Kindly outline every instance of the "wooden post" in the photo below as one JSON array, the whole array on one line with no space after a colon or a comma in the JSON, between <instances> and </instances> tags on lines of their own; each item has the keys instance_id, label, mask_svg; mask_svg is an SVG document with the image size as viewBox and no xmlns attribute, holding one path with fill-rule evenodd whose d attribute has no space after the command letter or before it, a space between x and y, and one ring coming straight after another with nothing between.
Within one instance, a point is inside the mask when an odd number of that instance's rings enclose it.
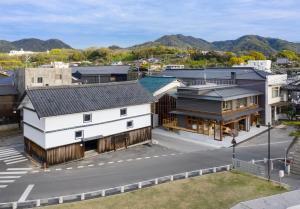
<instances>
[{"instance_id":1,"label":"wooden post","mask_svg":"<svg viewBox=\"0 0 300 209\"><path fill-rule=\"evenodd\" d=\"M220 121L220 141L224 140L221 138L223 138L222 133L223 132L222 129L222 121Z\"/></svg>"},{"instance_id":2,"label":"wooden post","mask_svg":"<svg viewBox=\"0 0 300 209\"><path fill-rule=\"evenodd\" d=\"M214 140L216 140L216 125L215 121L213 125L214 127Z\"/></svg>"}]
</instances>

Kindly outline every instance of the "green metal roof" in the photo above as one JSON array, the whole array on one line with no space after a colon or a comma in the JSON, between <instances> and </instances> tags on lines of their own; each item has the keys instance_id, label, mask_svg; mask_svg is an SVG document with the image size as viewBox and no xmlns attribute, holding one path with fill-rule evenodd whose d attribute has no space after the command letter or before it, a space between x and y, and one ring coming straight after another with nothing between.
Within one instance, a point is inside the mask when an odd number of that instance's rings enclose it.
<instances>
[{"instance_id":1,"label":"green metal roof","mask_svg":"<svg viewBox=\"0 0 300 209\"><path fill-rule=\"evenodd\" d=\"M172 82L176 80L178 80L174 77L166 77L162 76L160 77L152 76L148 76L150 77L145 77L139 80L140 84L148 91L153 94L154 93L158 90Z\"/></svg>"}]
</instances>

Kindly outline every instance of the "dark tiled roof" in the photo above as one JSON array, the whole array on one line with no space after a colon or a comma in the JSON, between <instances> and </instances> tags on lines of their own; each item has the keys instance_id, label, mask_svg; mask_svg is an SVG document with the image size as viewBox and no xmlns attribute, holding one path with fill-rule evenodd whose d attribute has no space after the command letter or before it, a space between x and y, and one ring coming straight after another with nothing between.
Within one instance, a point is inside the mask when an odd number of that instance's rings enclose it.
<instances>
[{"instance_id":1,"label":"dark tiled roof","mask_svg":"<svg viewBox=\"0 0 300 209\"><path fill-rule=\"evenodd\" d=\"M94 111L98 110L115 108L134 105L144 104L154 102L154 97L143 88L140 84L135 81L128 82L123 82L104 84L83 85L50 87L44 88L33 88L26 91L37 113L40 118L45 117L69 114L77 113Z\"/></svg>"},{"instance_id":2,"label":"dark tiled roof","mask_svg":"<svg viewBox=\"0 0 300 209\"><path fill-rule=\"evenodd\" d=\"M272 73L269 73L264 71L256 70L252 68L208 68L206 69L189 69L171 70L167 70L163 71L160 75L170 76L178 78L187 79L204 79L206 76L206 79L231 79L231 72L235 72L236 74L236 78L239 79L260 80L265 80L267 75L272 75Z\"/></svg>"},{"instance_id":3,"label":"dark tiled roof","mask_svg":"<svg viewBox=\"0 0 300 209\"><path fill-rule=\"evenodd\" d=\"M282 87L283 89L295 91L300 91L300 80L296 80L298 81L295 81L289 84Z\"/></svg>"},{"instance_id":4,"label":"dark tiled roof","mask_svg":"<svg viewBox=\"0 0 300 209\"><path fill-rule=\"evenodd\" d=\"M84 67L72 67L72 72L73 74L76 73L89 75L93 75L115 74L128 74L129 69L130 71L130 66L126 65L120 65L122 66L117 65L114 65L110 66L102 66Z\"/></svg>"},{"instance_id":5,"label":"dark tiled roof","mask_svg":"<svg viewBox=\"0 0 300 209\"><path fill-rule=\"evenodd\" d=\"M188 98L204 99L209 100L225 101L230 100L247 97L252 96L259 95L263 94L261 92L249 89L242 88L237 86L226 86L224 87L211 87L211 89L206 89L204 93L200 93L199 95L194 95L196 94L191 95L183 93L181 95L179 90L178 95L180 97L185 97L185 95L188 95ZM178 89L198 89L195 85L195 87L191 86L193 87L182 87ZM199 88L200 92L202 88Z\"/></svg>"},{"instance_id":6,"label":"dark tiled roof","mask_svg":"<svg viewBox=\"0 0 300 209\"><path fill-rule=\"evenodd\" d=\"M153 94L154 93L158 90L162 88L170 83L177 80L175 77L166 77L152 76L148 76L150 77L145 77L139 80L140 84L151 93Z\"/></svg>"},{"instance_id":7,"label":"dark tiled roof","mask_svg":"<svg viewBox=\"0 0 300 209\"><path fill-rule=\"evenodd\" d=\"M18 93L15 87L14 87L10 85L0 85L0 96L13 95L17 95Z\"/></svg>"}]
</instances>

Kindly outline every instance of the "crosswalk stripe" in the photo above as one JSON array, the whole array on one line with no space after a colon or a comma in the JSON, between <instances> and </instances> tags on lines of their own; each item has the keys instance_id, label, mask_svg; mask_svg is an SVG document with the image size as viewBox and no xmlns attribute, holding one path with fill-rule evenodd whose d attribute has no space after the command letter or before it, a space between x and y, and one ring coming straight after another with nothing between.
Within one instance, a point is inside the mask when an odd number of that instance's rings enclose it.
<instances>
[{"instance_id":1,"label":"crosswalk stripe","mask_svg":"<svg viewBox=\"0 0 300 209\"><path fill-rule=\"evenodd\" d=\"M6 188L8 186L6 185L0 185L0 188Z\"/></svg>"},{"instance_id":2,"label":"crosswalk stripe","mask_svg":"<svg viewBox=\"0 0 300 209\"><path fill-rule=\"evenodd\" d=\"M7 171L9 172L0 172L0 175L12 175L21 174L25 174L28 172L26 171L19 171L11 172Z\"/></svg>"},{"instance_id":3,"label":"crosswalk stripe","mask_svg":"<svg viewBox=\"0 0 300 209\"><path fill-rule=\"evenodd\" d=\"M0 148L0 151L9 150L15 150L15 148Z\"/></svg>"},{"instance_id":4,"label":"crosswalk stripe","mask_svg":"<svg viewBox=\"0 0 300 209\"><path fill-rule=\"evenodd\" d=\"M7 171L21 171L21 170L25 171L32 170L32 168L7 168Z\"/></svg>"},{"instance_id":5,"label":"crosswalk stripe","mask_svg":"<svg viewBox=\"0 0 300 209\"><path fill-rule=\"evenodd\" d=\"M8 157L0 158L0 161L5 160L11 159L16 157L20 157L24 155L18 154L13 156Z\"/></svg>"},{"instance_id":6,"label":"crosswalk stripe","mask_svg":"<svg viewBox=\"0 0 300 209\"><path fill-rule=\"evenodd\" d=\"M8 165L14 164L26 161L29 159L22 159L24 160L20 160L6 163Z\"/></svg>"},{"instance_id":7,"label":"crosswalk stripe","mask_svg":"<svg viewBox=\"0 0 300 209\"><path fill-rule=\"evenodd\" d=\"M22 176L0 176L0 179L10 179L19 178Z\"/></svg>"},{"instance_id":8,"label":"crosswalk stripe","mask_svg":"<svg viewBox=\"0 0 300 209\"><path fill-rule=\"evenodd\" d=\"M0 180L0 183L11 183L15 182L15 180Z\"/></svg>"},{"instance_id":9,"label":"crosswalk stripe","mask_svg":"<svg viewBox=\"0 0 300 209\"><path fill-rule=\"evenodd\" d=\"M4 160L5 163L15 161L17 160L26 159L23 155L22 157L19 157L7 160Z\"/></svg>"},{"instance_id":10,"label":"crosswalk stripe","mask_svg":"<svg viewBox=\"0 0 300 209\"><path fill-rule=\"evenodd\" d=\"M0 154L8 153L12 152L16 152L16 150L6 150L4 151L0 151Z\"/></svg>"},{"instance_id":11,"label":"crosswalk stripe","mask_svg":"<svg viewBox=\"0 0 300 209\"><path fill-rule=\"evenodd\" d=\"M8 151L3 151L1 152L0 150L0 154L12 153L13 152L19 152L16 150L6 150Z\"/></svg>"},{"instance_id":12,"label":"crosswalk stripe","mask_svg":"<svg viewBox=\"0 0 300 209\"><path fill-rule=\"evenodd\" d=\"M7 156L8 157L13 155L20 154L19 152L13 152L15 153L4 154L0 154L0 157L6 157Z\"/></svg>"}]
</instances>

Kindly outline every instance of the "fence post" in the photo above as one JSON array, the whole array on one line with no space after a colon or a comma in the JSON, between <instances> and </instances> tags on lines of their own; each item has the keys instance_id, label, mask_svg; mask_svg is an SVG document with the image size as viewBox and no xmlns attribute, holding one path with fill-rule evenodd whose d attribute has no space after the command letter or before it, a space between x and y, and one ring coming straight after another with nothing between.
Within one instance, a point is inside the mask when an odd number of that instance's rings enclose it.
<instances>
[{"instance_id":1,"label":"fence post","mask_svg":"<svg viewBox=\"0 0 300 209\"><path fill-rule=\"evenodd\" d=\"M13 202L12 205L12 207L13 209L17 209L17 202Z\"/></svg>"},{"instance_id":2,"label":"fence post","mask_svg":"<svg viewBox=\"0 0 300 209\"><path fill-rule=\"evenodd\" d=\"M81 200L85 200L85 194L83 192L81 195Z\"/></svg>"},{"instance_id":3,"label":"fence post","mask_svg":"<svg viewBox=\"0 0 300 209\"><path fill-rule=\"evenodd\" d=\"M36 207L40 207L41 203L40 199L36 200Z\"/></svg>"},{"instance_id":4,"label":"fence post","mask_svg":"<svg viewBox=\"0 0 300 209\"><path fill-rule=\"evenodd\" d=\"M170 176L170 181L173 181L174 179L173 175Z\"/></svg>"},{"instance_id":5,"label":"fence post","mask_svg":"<svg viewBox=\"0 0 300 209\"><path fill-rule=\"evenodd\" d=\"M185 178L188 178L189 176L187 171L185 174Z\"/></svg>"},{"instance_id":6,"label":"fence post","mask_svg":"<svg viewBox=\"0 0 300 209\"><path fill-rule=\"evenodd\" d=\"M215 166L213 169L213 173L216 173L217 170Z\"/></svg>"},{"instance_id":7,"label":"fence post","mask_svg":"<svg viewBox=\"0 0 300 209\"><path fill-rule=\"evenodd\" d=\"M155 181L155 185L159 184L158 183L158 179L156 177Z\"/></svg>"},{"instance_id":8,"label":"fence post","mask_svg":"<svg viewBox=\"0 0 300 209\"><path fill-rule=\"evenodd\" d=\"M124 193L124 186L121 186L121 193Z\"/></svg>"},{"instance_id":9,"label":"fence post","mask_svg":"<svg viewBox=\"0 0 300 209\"><path fill-rule=\"evenodd\" d=\"M230 165L227 165L226 168L227 171L231 170L230 169Z\"/></svg>"},{"instance_id":10,"label":"fence post","mask_svg":"<svg viewBox=\"0 0 300 209\"><path fill-rule=\"evenodd\" d=\"M142 182L139 182L138 184L138 188L141 189L142 187Z\"/></svg>"},{"instance_id":11,"label":"fence post","mask_svg":"<svg viewBox=\"0 0 300 209\"><path fill-rule=\"evenodd\" d=\"M59 204L62 204L63 202L63 197L61 195L59 198Z\"/></svg>"},{"instance_id":12,"label":"fence post","mask_svg":"<svg viewBox=\"0 0 300 209\"><path fill-rule=\"evenodd\" d=\"M272 171L274 168L274 164L272 160L270 162L270 170Z\"/></svg>"},{"instance_id":13,"label":"fence post","mask_svg":"<svg viewBox=\"0 0 300 209\"><path fill-rule=\"evenodd\" d=\"M199 170L199 176L202 176L203 175L203 171L201 170Z\"/></svg>"},{"instance_id":14,"label":"fence post","mask_svg":"<svg viewBox=\"0 0 300 209\"><path fill-rule=\"evenodd\" d=\"M102 190L101 192L101 196L104 197L105 197L106 193L105 195L105 190Z\"/></svg>"}]
</instances>

